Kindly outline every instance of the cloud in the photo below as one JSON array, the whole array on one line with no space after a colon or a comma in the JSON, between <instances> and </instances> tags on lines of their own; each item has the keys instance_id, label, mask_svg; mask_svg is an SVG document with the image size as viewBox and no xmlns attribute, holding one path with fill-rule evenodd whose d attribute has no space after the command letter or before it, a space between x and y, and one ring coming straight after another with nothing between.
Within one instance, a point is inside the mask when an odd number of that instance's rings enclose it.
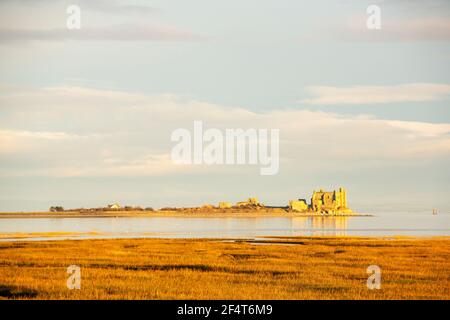
<instances>
[{"instance_id":1,"label":"cloud","mask_svg":"<svg viewBox=\"0 0 450 320\"><path fill-rule=\"evenodd\" d=\"M37 139L54 140L65 140L69 139L80 138L80 137L81 136L68 134L64 132L40 132L22 131L18 131L0 130L0 136L3 137L5 136L28 139L31 138Z\"/></svg>"},{"instance_id":2,"label":"cloud","mask_svg":"<svg viewBox=\"0 0 450 320\"><path fill-rule=\"evenodd\" d=\"M86 136L82 136L74 134L70 134L65 132L47 132L37 131L15 130L0 130L0 155L15 154L22 152L39 151L39 149L43 144L50 143L56 143L72 141L72 142L81 139L86 139L90 137Z\"/></svg>"},{"instance_id":3,"label":"cloud","mask_svg":"<svg viewBox=\"0 0 450 320\"><path fill-rule=\"evenodd\" d=\"M83 176L147 176L180 174L202 174L209 173L235 175L251 172L258 174L259 168L248 166L179 166L172 163L168 156L173 145L170 139L171 133L178 128L193 129L193 120L203 120L205 128L217 128L222 131L228 128L255 128L280 129L280 142L281 170L289 175L304 170L322 173L339 167L341 171L405 163L411 163L425 159L442 159L450 156L450 124L384 120L369 116L349 116L317 111L299 110L289 110L258 113L241 108L226 107L200 101L182 99L172 95L151 95L73 87L29 88L4 87L0 88L0 154L0 176Z\"/></svg>"},{"instance_id":4,"label":"cloud","mask_svg":"<svg viewBox=\"0 0 450 320\"><path fill-rule=\"evenodd\" d=\"M367 28L367 20L370 15L363 15L359 14L353 15L345 21L339 20L325 24L316 24L313 26L314 32L302 36L302 41L333 41L378 43L379 42L384 42L388 43L393 42L411 43L422 42L446 42L450 41L450 21L446 17L442 17L436 14L428 15L413 16L406 18L398 18L389 17L383 13L388 11L385 6L381 6L381 28L376 30L371 30Z\"/></svg>"},{"instance_id":5,"label":"cloud","mask_svg":"<svg viewBox=\"0 0 450 320\"><path fill-rule=\"evenodd\" d=\"M434 137L441 136L445 135L449 133L449 124L423 123L425 122L401 121L386 121L386 123L392 126L411 131L413 133L417 135L422 135L428 137Z\"/></svg>"},{"instance_id":6,"label":"cloud","mask_svg":"<svg viewBox=\"0 0 450 320\"><path fill-rule=\"evenodd\" d=\"M69 3L71 4L78 5L83 9L92 10L108 14L131 15L143 15L152 14L160 10L152 6L137 4L128 4L124 1L110 0L74 0ZM64 0L3 0L2 3L12 3L19 4L23 6L44 6L49 8L49 6L62 5L69 6L68 2Z\"/></svg>"},{"instance_id":7,"label":"cloud","mask_svg":"<svg viewBox=\"0 0 450 320\"><path fill-rule=\"evenodd\" d=\"M348 40L361 41L392 42L445 42L450 41L450 20L438 17L418 18L413 18L405 20L394 20L382 19L381 30L367 30L366 23L367 16L354 18L350 21L347 29L340 32L340 36L344 39Z\"/></svg>"},{"instance_id":8,"label":"cloud","mask_svg":"<svg viewBox=\"0 0 450 320\"><path fill-rule=\"evenodd\" d=\"M301 103L313 105L334 105L345 104L349 105L360 104L375 104L390 103L413 102L419 102L443 100L449 97L450 91L450 85L445 84L423 83L412 83L390 86L358 86L344 87L322 86L312 86L305 89L314 97L312 98L300 100Z\"/></svg>"},{"instance_id":9,"label":"cloud","mask_svg":"<svg viewBox=\"0 0 450 320\"><path fill-rule=\"evenodd\" d=\"M46 168L42 171L32 170L23 172L19 175L40 176L67 177L77 177L106 176L110 177L125 176L159 176L168 174L183 173L187 167L180 166L173 164L169 154L148 154L133 159L115 158L103 158L97 162L93 162L89 165L61 165L50 168Z\"/></svg>"},{"instance_id":10,"label":"cloud","mask_svg":"<svg viewBox=\"0 0 450 320\"><path fill-rule=\"evenodd\" d=\"M156 8L151 6L144 5L130 4L125 4L119 1L111 0L83 0L85 1L78 0L78 2L81 6L86 7L91 10L95 10L106 13L110 14L131 15L143 15L152 14L160 10Z\"/></svg>"},{"instance_id":11,"label":"cloud","mask_svg":"<svg viewBox=\"0 0 450 320\"><path fill-rule=\"evenodd\" d=\"M101 27L97 27L83 28L79 30L70 30L66 28L40 29L0 29L0 42L42 41L63 41L67 40L80 41L198 41L203 38L191 33L171 26L155 25L143 25L124 24L115 26Z\"/></svg>"},{"instance_id":12,"label":"cloud","mask_svg":"<svg viewBox=\"0 0 450 320\"><path fill-rule=\"evenodd\" d=\"M154 18L148 17L149 13L154 13L157 9L144 4L132 3L126 1L102 0L80 0L69 3L62 0L51 0L31 1L22 0L18 1L8 1L0 3L0 12L5 13L0 21L0 44L20 43L34 41L174 41L180 42L189 41L202 41L203 37L181 27L158 21ZM66 26L67 15L66 10L69 5L78 5L81 9L81 29L69 30ZM33 6L32 10L28 10L30 6Z\"/></svg>"}]
</instances>

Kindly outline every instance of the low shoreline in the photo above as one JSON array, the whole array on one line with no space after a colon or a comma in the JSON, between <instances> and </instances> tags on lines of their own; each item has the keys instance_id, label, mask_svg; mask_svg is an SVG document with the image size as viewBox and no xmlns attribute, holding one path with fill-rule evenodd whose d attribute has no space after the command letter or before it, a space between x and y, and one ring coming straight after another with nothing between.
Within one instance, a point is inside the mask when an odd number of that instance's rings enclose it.
<instances>
[{"instance_id":1,"label":"low shoreline","mask_svg":"<svg viewBox=\"0 0 450 320\"><path fill-rule=\"evenodd\" d=\"M111 241L132 240L130 241L151 239L163 240L184 240L188 241L203 240L210 241L265 244L289 244L289 241L294 241L299 238L318 239L353 239L394 240L404 239L413 240L450 240L450 236L442 235L397 235L399 234L381 236L379 235L324 235L296 236L264 236L264 235L253 237L225 237L221 238L209 237L181 237L161 236L161 234L148 232L141 235L131 236L119 236L107 237L107 233L92 231L87 232L34 232L24 233L18 232L4 233L0 233L0 243L19 242L25 241L36 242L44 242L49 241L53 242L64 241L89 241L102 240ZM151 237L152 234L158 234L158 237Z\"/></svg>"},{"instance_id":2,"label":"low shoreline","mask_svg":"<svg viewBox=\"0 0 450 320\"><path fill-rule=\"evenodd\" d=\"M173 211L163 211L159 210L157 211L112 211L90 212L71 211L69 212L0 212L0 218L67 218L85 218L104 217L108 218L113 217L171 217L216 218L231 217L235 218L266 217L351 217L372 216L374 215L361 213L343 214L324 214L310 213L286 212L271 210L243 211L229 211L225 210L221 211L201 212Z\"/></svg>"}]
</instances>

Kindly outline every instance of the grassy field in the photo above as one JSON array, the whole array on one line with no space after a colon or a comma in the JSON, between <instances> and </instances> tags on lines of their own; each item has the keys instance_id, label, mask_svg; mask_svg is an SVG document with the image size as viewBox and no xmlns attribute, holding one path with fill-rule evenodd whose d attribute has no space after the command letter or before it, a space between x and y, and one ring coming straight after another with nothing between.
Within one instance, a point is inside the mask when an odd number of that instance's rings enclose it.
<instances>
[{"instance_id":1,"label":"grassy field","mask_svg":"<svg viewBox=\"0 0 450 320\"><path fill-rule=\"evenodd\" d=\"M0 298L27 299L450 299L450 238L401 238L387 239L365 238L312 238L298 237L280 239L256 243L246 242L222 242L215 240L138 239L128 240L98 240L23 242L0 242ZM367 278L366 267L377 264L382 270L382 286L380 290L369 290L366 285ZM69 290L66 286L68 265L77 265L81 267L81 290Z\"/></svg>"}]
</instances>

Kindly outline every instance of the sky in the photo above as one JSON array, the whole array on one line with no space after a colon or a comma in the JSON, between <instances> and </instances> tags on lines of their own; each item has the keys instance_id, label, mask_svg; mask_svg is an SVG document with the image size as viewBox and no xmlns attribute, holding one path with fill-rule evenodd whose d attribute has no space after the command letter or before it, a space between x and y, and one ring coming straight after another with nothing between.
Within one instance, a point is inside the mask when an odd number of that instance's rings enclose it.
<instances>
[{"instance_id":1,"label":"sky","mask_svg":"<svg viewBox=\"0 0 450 320\"><path fill-rule=\"evenodd\" d=\"M0 211L46 210L54 204L67 208L104 206L115 202L146 207L190 206L227 201L236 202L254 195L267 205L287 205L289 199L309 198L313 190L347 187L349 206L358 211L413 211L438 209L450 212L450 108L450 3L445 0L340 1L254 0L239 1L175 0L155 1L5 0L0 2ZM176 165L171 160L171 132L178 128L192 129L195 120L202 120L206 128L272 128L280 130L280 172L272 176L260 176L259 168L251 165ZM74 4L81 8L81 30L67 30L67 7ZM381 30L369 30L366 25L368 5L378 5L381 11Z\"/></svg>"}]
</instances>

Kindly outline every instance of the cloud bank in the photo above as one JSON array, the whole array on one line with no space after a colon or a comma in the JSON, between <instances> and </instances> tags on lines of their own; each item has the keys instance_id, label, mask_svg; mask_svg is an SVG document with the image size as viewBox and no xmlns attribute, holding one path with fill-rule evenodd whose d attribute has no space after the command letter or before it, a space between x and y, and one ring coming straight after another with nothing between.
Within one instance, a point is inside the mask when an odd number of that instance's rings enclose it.
<instances>
[{"instance_id":1,"label":"cloud bank","mask_svg":"<svg viewBox=\"0 0 450 320\"><path fill-rule=\"evenodd\" d=\"M422 102L443 100L448 98L450 94L450 85L445 84L423 83L412 83L390 86L358 86L344 87L322 86L313 86L306 88L307 92L313 96L312 98L301 100L300 103L315 105L334 105L345 104L349 105L366 104L394 103L411 102Z\"/></svg>"},{"instance_id":2,"label":"cloud bank","mask_svg":"<svg viewBox=\"0 0 450 320\"><path fill-rule=\"evenodd\" d=\"M179 127L192 130L193 120L202 120L206 128L269 128L280 129L281 171L295 173L301 168L307 168L310 172L332 170L337 164L343 171L406 162L444 158L450 156L450 124L384 120L368 116L347 116L317 111L291 110L258 113L239 108L226 107L199 101L182 99L171 95L152 96L141 94L73 87L27 88L2 87L0 91L0 128L0 176L56 176L60 177L83 176L139 176L168 175L180 173L209 174L240 174L244 172L257 175L259 168L236 166L180 166L172 163L169 156L172 145L170 138L171 132Z\"/></svg>"},{"instance_id":3,"label":"cloud bank","mask_svg":"<svg viewBox=\"0 0 450 320\"><path fill-rule=\"evenodd\" d=\"M63 41L67 40L78 41L197 41L202 39L201 37L189 32L171 26L153 25L142 25L125 24L105 27L97 27L83 28L79 30L69 30L66 28L42 29L0 29L0 42L46 41Z\"/></svg>"}]
</instances>

